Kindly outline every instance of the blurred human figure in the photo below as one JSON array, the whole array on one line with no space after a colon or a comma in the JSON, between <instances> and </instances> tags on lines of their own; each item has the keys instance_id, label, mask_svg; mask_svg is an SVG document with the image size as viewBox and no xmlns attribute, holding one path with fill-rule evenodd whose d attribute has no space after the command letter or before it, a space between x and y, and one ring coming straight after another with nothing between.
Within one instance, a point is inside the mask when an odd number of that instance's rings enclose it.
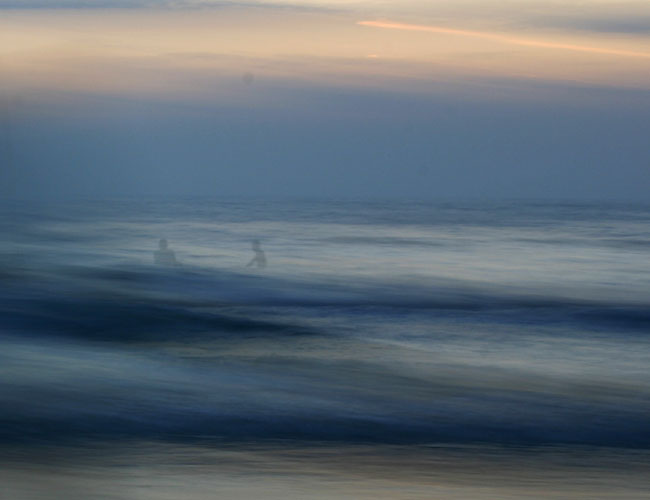
<instances>
[{"instance_id":1,"label":"blurred human figure","mask_svg":"<svg viewBox=\"0 0 650 500\"><path fill-rule=\"evenodd\" d=\"M249 267L255 265L259 268L265 268L267 263L265 254L263 250L261 249L261 245L259 240L253 240L252 245L252 249L254 253L254 257L251 260L246 267Z\"/></svg>"},{"instance_id":2,"label":"blurred human figure","mask_svg":"<svg viewBox=\"0 0 650 500\"><path fill-rule=\"evenodd\" d=\"M159 240L159 249L156 251L154 251L154 262L156 265L169 266L178 266L179 264L175 256L175 252L168 248L168 244L167 240L163 238Z\"/></svg>"}]
</instances>

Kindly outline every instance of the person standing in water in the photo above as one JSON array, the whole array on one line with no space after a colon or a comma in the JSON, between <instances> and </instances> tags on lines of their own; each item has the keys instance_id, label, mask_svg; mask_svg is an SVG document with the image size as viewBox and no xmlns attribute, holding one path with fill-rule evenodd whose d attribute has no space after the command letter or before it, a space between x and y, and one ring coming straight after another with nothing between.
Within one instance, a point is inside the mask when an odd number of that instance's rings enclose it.
<instances>
[{"instance_id":1,"label":"person standing in water","mask_svg":"<svg viewBox=\"0 0 650 500\"><path fill-rule=\"evenodd\" d=\"M154 254L154 262L156 265L167 266L178 266L179 264L175 256L175 252L168 248L168 244L167 240L163 238L159 240L159 249L153 252Z\"/></svg>"},{"instance_id":2,"label":"person standing in water","mask_svg":"<svg viewBox=\"0 0 650 500\"><path fill-rule=\"evenodd\" d=\"M260 240L253 240L252 245L252 249L254 253L254 257L251 260L246 267L249 267L255 265L259 268L265 268L267 263L266 257L264 252L261 248Z\"/></svg>"}]
</instances>

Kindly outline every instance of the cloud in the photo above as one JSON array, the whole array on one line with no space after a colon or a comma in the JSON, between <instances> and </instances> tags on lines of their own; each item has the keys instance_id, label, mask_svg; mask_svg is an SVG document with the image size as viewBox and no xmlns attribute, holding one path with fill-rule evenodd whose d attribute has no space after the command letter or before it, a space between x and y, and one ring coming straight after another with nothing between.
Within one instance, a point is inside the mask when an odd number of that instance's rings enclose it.
<instances>
[{"instance_id":1,"label":"cloud","mask_svg":"<svg viewBox=\"0 0 650 500\"><path fill-rule=\"evenodd\" d=\"M545 0L542 4L535 0L530 0L529 4L516 9L508 15L504 12L496 15L503 19L507 27L516 29L521 28L532 29L555 30L596 34L612 34L645 35L650 34L650 3L645 0L591 0L579 2L553 1Z\"/></svg>"},{"instance_id":2,"label":"cloud","mask_svg":"<svg viewBox=\"0 0 650 500\"><path fill-rule=\"evenodd\" d=\"M623 16L593 16L583 15L574 17L572 16L544 16L532 18L528 21L530 25L601 33L640 34L638 35L650 34L650 14L633 16L629 15Z\"/></svg>"},{"instance_id":3,"label":"cloud","mask_svg":"<svg viewBox=\"0 0 650 500\"><path fill-rule=\"evenodd\" d=\"M153 0L0 0L0 8L5 9L38 9L93 8L123 8L142 7L165 6L173 2L161 0L157 1Z\"/></svg>"},{"instance_id":4,"label":"cloud","mask_svg":"<svg viewBox=\"0 0 650 500\"><path fill-rule=\"evenodd\" d=\"M178 8L207 7L234 6L258 6L261 2L252 1L208 0L0 0L0 9L91 9L96 8L103 9L116 8L167 8L171 9Z\"/></svg>"},{"instance_id":5,"label":"cloud","mask_svg":"<svg viewBox=\"0 0 650 500\"><path fill-rule=\"evenodd\" d=\"M632 51L575 44L561 43L539 39L521 38L519 37L488 32L452 29L445 27L400 23L388 21L359 21L357 24L364 26L386 29L426 32L485 39L515 45L582 52L628 57L646 58L650 58L650 52Z\"/></svg>"},{"instance_id":6,"label":"cloud","mask_svg":"<svg viewBox=\"0 0 650 500\"><path fill-rule=\"evenodd\" d=\"M326 11L331 12L340 10L340 6L329 6L324 3L304 4L299 1L293 2L289 0L192 0L0 0L0 11L5 10L37 11L42 10L92 10L111 9L115 10L124 9L154 9L171 11L228 8L271 9L282 11L288 10L302 12L321 12Z\"/></svg>"}]
</instances>

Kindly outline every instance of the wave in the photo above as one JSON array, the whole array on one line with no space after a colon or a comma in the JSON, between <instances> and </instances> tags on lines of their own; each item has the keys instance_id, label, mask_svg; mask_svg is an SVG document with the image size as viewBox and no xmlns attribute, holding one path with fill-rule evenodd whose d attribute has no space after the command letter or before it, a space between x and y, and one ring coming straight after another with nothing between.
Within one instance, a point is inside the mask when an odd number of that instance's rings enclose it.
<instances>
[{"instance_id":1,"label":"wave","mask_svg":"<svg viewBox=\"0 0 650 500\"><path fill-rule=\"evenodd\" d=\"M82 338L86 340L118 342L136 342L219 338L235 335L240 338L255 336L293 336L323 334L306 326L245 317L232 313L206 311L187 308L161 301L156 302L143 300L134 303L133 298L99 297L41 297L24 304L15 304L7 310L7 303L2 312L3 316L2 323L5 330L32 335L63 336Z\"/></svg>"},{"instance_id":2,"label":"wave","mask_svg":"<svg viewBox=\"0 0 650 500\"><path fill-rule=\"evenodd\" d=\"M558 423L547 423L543 417L533 421L515 422L511 419L481 422L465 418L408 420L345 417L313 415L288 415L284 413L250 414L231 416L210 415L188 412L158 410L154 413L101 415L79 413L55 417L24 416L14 417L3 415L0 419L0 442L38 443L75 441L81 439L124 439L176 441L274 441L279 439L297 441L334 441L347 443L418 444L447 443L484 443L522 445L552 445L561 444L611 446L650 449L650 430L644 415L627 418L605 415L582 414Z\"/></svg>"},{"instance_id":3,"label":"wave","mask_svg":"<svg viewBox=\"0 0 650 500\"><path fill-rule=\"evenodd\" d=\"M260 308L306 308L314 310L330 307L355 311L372 310L375 315L388 317L400 310L416 310L424 314L479 314L484 321L509 323L582 325L589 328L644 333L650 328L650 307L646 304L598 300L580 300L536 293L526 289L517 294L500 288L449 280L440 280L433 286L411 281L386 282L356 279L354 283L315 276L310 280L194 268L168 271L141 267L86 268L69 266L42 272L6 277L4 291L0 293L3 329L28 334L64 335L95 340L122 342L228 335L332 335L327 329L318 329L301 322L272 319L259 312Z\"/></svg>"},{"instance_id":4,"label":"wave","mask_svg":"<svg viewBox=\"0 0 650 500\"><path fill-rule=\"evenodd\" d=\"M609 378L584 380L579 370L570 374L549 363L543 375L500 364L476 366L438 356L425 371L403 367L412 359L399 353L386 362L387 349L380 356L374 345L351 344L348 339L306 337L299 342L268 343L253 348L250 339L237 343L235 350L189 343L185 348L204 351L197 356L178 354L173 350L151 350L128 344L77 343L70 339L34 339L18 334L0 336L0 361L4 375L0 382L0 442L36 443L93 439L121 439L186 441L205 440L273 440L393 443L429 443L572 444L650 448L649 397L642 380L628 380L625 375Z\"/></svg>"}]
</instances>

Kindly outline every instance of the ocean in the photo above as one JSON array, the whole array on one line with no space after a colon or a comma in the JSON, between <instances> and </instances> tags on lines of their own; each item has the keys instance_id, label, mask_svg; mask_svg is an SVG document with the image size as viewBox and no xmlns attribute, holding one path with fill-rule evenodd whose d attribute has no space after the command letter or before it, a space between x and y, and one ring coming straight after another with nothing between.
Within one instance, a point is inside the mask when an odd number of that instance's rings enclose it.
<instances>
[{"instance_id":1,"label":"ocean","mask_svg":"<svg viewBox=\"0 0 650 500\"><path fill-rule=\"evenodd\" d=\"M227 200L190 198L26 203L3 202L0 223L0 487L9 499L341 499L648 498L650 485L650 206L618 203L482 202L453 203L329 200ZM173 254L167 265L154 264L161 238Z\"/></svg>"}]
</instances>

